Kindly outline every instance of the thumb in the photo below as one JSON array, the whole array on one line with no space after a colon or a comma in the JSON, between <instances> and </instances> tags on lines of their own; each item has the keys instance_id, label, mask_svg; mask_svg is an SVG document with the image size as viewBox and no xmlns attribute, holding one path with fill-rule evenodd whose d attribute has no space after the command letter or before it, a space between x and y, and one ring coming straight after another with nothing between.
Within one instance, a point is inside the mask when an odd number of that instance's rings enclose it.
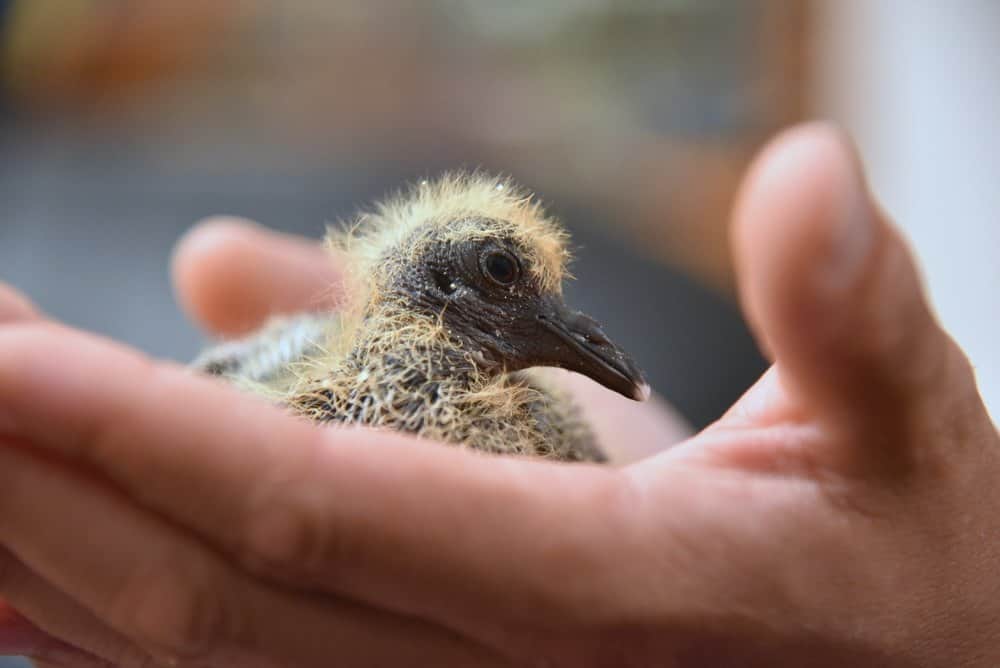
<instances>
[{"instance_id":1,"label":"thumb","mask_svg":"<svg viewBox=\"0 0 1000 668\"><path fill-rule=\"evenodd\" d=\"M761 153L744 183L734 215L733 239L744 308L765 348L776 358L779 374L786 393L798 407L849 426L866 425L884 429L885 424L911 424L902 413L912 412L945 387L953 395L956 373L967 386L972 381L967 362L936 322L928 305L912 257L896 230L889 224L870 194L853 147L837 129L817 122L784 132Z\"/></svg>"}]
</instances>

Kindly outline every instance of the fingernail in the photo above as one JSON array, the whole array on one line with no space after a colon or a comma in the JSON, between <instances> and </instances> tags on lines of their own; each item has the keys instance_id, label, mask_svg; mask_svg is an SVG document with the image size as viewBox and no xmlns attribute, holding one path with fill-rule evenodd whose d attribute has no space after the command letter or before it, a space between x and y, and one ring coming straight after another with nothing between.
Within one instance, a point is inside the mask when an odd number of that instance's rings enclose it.
<instances>
[{"instance_id":1,"label":"fingernail","mask_svg":"<svg viewBox=\"0 0 1000 668\"><path fill-rule=\"evenodd\" d=\"M831 231L831 245L827 275L828 287L836 291L852 286L863 271L874 243L877 215L857 152L850 140L839 132L831 130L831 136L837 144L837 178L839 182L833 196L833 215L836 222Z\"/></svg>"}]
</instances>

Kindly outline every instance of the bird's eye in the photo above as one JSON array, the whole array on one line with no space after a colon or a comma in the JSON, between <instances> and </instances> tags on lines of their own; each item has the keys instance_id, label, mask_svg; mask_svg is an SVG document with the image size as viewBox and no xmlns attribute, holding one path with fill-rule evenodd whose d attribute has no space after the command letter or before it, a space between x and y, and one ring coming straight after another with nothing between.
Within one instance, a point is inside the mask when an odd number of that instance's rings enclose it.
<instances>
[{"instance_id":1,"label":"bird's eye","mask_svg":"<svg viewBox=\"0 0 1000 668\"><path fill-rule=\"evenodd\" d=\"M519 266L516 259L507 252L494 251L486 255L483 261L483 268L487 276L495 282L503 286L510 286L518 279L520 271Z\"/></svg>"}]
</instances>

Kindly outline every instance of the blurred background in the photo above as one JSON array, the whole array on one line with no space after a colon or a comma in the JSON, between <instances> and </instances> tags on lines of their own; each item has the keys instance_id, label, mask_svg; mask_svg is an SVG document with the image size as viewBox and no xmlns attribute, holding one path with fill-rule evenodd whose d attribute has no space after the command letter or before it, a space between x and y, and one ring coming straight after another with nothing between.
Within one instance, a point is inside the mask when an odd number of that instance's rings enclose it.
<instances>
[{"instance_id":1,"label":"blurred background","mask_svg":"<svg viewBox=\"0 0 1000 668\"><path fill-rule=\"evenodd\" d=\"M698 427L716 418L759 374L764 366L734 304L725 218L739 174L755 148L778 128L804 116L807 5L794 2L547 0L507 3L460 0L253 1L219 0L143 2L9 0L3 4L2 69L4 115L0 156L0 278L17 285L57 318L128 342L158 356L188 360L203 346L202 336L179 314L166 274L172 245L198 218L220 212L247 216L273 227L319 237L326 226L404 183L460 166L506 173L536 191L573 231L578 279L568 288L572 304L594 314L646 369L653 386Z\"/></svg>"},{"instance_id":2,"label":"blurred background","mask_svg":"<svg viewBox=\"0 0 1000 668\"><path fill-rule=\"evenodd\" d=\"M994 353L1000 238L996 112L1000 103L1000 3L984 0L939 3L903 0L547 0L501 4L476 0L298 0L111 1L107 0L0 0L0 277L25 291L55 317L129 342L157 356L189 360L205 342L175 307L166 271L174 241L200 217L218 213L241 214L278 228L318 237L326 226L397 186L454 167L478 167L509 174L535 190L572 229L577 254L572 300L595 314L647 369L654 386L699 427L716 417L764 367L734 305L726 220L739 177L756 149L777 130L800 119L831 116L855 132L877 191L916 245L941 317L976 361L985 395L995 407L1000 401L1000 356Z\"/></svg>"},{"instance_id":3,"label":"blurred background","mask_svg":"<svg viewBox=\"0 0 1000 668\"><path fill-rule=\"evenodd\" d=\"M56 318L121 339L158 356L189 360L205 342L174 305L166 272L172 244L198 218L220 212L244 215L276 228L318 237L327 225L405 182L464 165L507 173L536 190L572 229L577 254L572 300L599 318L648 371L654 386L697 427L717 417L759 374L764 365L735 306L726 219L740 174L756 149L780 127L814 116L837 119L856 134L876 191L915 245L940 317L974 359L984 394L995 412L1000 404L998 337L1000 162L1000 2L975 0L940 3L918 0L536 0L532 2L343 0L176 0L157 2L94 0L0 0L0 279L15 284Z\"/></svg>"},{"instance_id":4,"label":"blurred background","mask_svg":"<svg viewBox=\"0 0 1000 668\"><path fill-rule=\"evenodd\" d=\"M459 166L507 173L536 190L573 230L578 259L570 297L598 317L647 369L654 385L698 427L715 418L764 368L734 304L726 219L740 174L756 149L779 128L812 116L837 118L856 134L877 191L914 242L942 319L974 358L986 398L996 407L1000 396L995 287L1000 283L997 168L1000 154L995 118L1000 101L1000 4L989 0L938 3L903 0L542 0L501 4L474 0L362 1L175 0L168 2L87 0L0 0L0 278L21 288L55 317L129 342L157 356L189 360L205 342L174 305L166 271L173 242L198 218L220 212L246 215L273 227L319 237L326 226L399 185Z\"/></svg>"}]
</instances>

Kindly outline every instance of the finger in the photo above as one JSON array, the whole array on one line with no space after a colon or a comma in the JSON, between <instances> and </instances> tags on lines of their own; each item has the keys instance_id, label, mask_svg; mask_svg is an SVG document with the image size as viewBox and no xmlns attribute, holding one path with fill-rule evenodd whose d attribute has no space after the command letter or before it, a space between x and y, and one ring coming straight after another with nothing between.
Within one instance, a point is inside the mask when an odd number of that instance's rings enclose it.
<instances>
[{"instance_id":1,"label":"finger","mask_svg":"<svg viewBox=\"0 0 1000 668\"><path fill-rule=\"evenodd\" d=\"M598 442L608 455L611 461L617 464L628 464L657 453L677 443L691 435L692 431L680 414L660 397L654 395L646 402L635 402L610 391L587 377L557 369L540 369L555 383L569 391L592 427Z\"/></svg>"},{"instance_id":2,"label":"finger","mask_svg":"<svg viewBox=\"0 0 1000 668\"><path fill-rule=\"evenodd\" d=\"M58 639L43 631L21 614L5 603L0 608L0 656L25 655L58 643ZM4 566L0 563L0 576L7 578L3 570Z\"/></svg>"},{"instance_id":3,"label":"finger","mask_svg":"<svg viewBox=\"0 0 1000 668\"><path fill-rule=\"evenodd\" d=\"M21 654L63 665L84 666L107 666L109 661L117 668L142 668L150 664L149 655L119 634L111 630L88 610L44 580L5 550L0 550L0 592L32 621L23 620L21 633L9 638L0 633L0 654Z\"/></svg>"},{"instance_id":4,"label":"finger","mask_svg":"<svg viewBox=\"0 0 1000 668\"><path fill-rule=\"evenodd\" d=\"M759 337L777 358L781 381L804 406L841 426L883 429L888 424L907 424L907 417L944 389L953 394L952 372L968 373L953 364L961 358L930 312L911 254L872 199L852 148L839 132L824 124L811 124L786 132L765 149L751 170L741 192L735 212L733 235L743 303Z\"/></svg>"},{"instance_id":5,"label":"finger","mask_svg":"<svg viewBox=\"0 0 1000 668\"><path fill-rule=\"evenodd\" d=\"M0 331L0 403L13 410L20 435L95 467L128 494L180 524L189 527L246 567L276 578L291 578L397 612L467 625L469 632L497 634L499 617L520 628L546 619L605 614L592 604L596 593L636 587L617 563L618 551L607 548L634 540L628 495L621 487L624 476L611 469L479 456L393 434L359 429L319 429L221 385L171 367L157 366L104 341L54 328L23 327Z\"/></svg>"},{"instance_id":6,"label":"finger","mask_svg":"<svg viewBox=\"0 0 1000 668\"><path fill-rule=\"evenodd\" d=\"M25 652L14 646L27 644L36 645L47 639L46 635L28 622L4 601L0 599L0 656L7 654L21 654ZM41 317L34 305L21 293L8 284L0 282L0 324L36 319Z\"/></svg>"},{"instance_id":7,"label":"finger","mask_svg":"<svg viewBox=\"0 0 1000 668\"><path fill-rule=\"evenodd\" d=\"M232 570L212 551L155 516L130 504L120 495L68 470L36 458L10 443L0 446L0 541L25 565L163 663L255 666L267 665L328 666L332 657L346 665L396 665L411 661L416 665L504 665L496 655L437 626L342 601L283 591L257 582Z\"/></svg>"},{"instance_id":8,"label":"finger","mask_svg":"<svg viewBox=\"0 0 1000 668\"><path fill-rule=\"evenodd\" d=\"M34 305L21 293L7 284L0 282L0 324L23 320L38 319L40 315Z\"/></svg>"},{"instance_id":9,"label":"finger","mask_svg":"<svg viewBox=\"0 0 1000 668\"><path fill-rule=\"evenodd\" d=\"M0 657L9 656L23 656L30 657L35 667L51 666L55 668L110 668L109 664L101 658L62 641L38 629L35 625L23 618L19 618L18 622L6 623L0 633Z\"/></svg>"},{"instance_id":10,"label":"finger","mask_svg":"<svg viewBox=\"0 0 1000 668\"><path fill-rule=\"evenodd\" d=\"M192 318L214 334L228 336L243 334L260 326L269 316L328 308L335 302L340 277L334 258L316 242L288 235L278 234L244 219L232 217L216 217L203 221L184 236L175 248L172 269L178 301Z\"/></svg>"}]
</instances>

